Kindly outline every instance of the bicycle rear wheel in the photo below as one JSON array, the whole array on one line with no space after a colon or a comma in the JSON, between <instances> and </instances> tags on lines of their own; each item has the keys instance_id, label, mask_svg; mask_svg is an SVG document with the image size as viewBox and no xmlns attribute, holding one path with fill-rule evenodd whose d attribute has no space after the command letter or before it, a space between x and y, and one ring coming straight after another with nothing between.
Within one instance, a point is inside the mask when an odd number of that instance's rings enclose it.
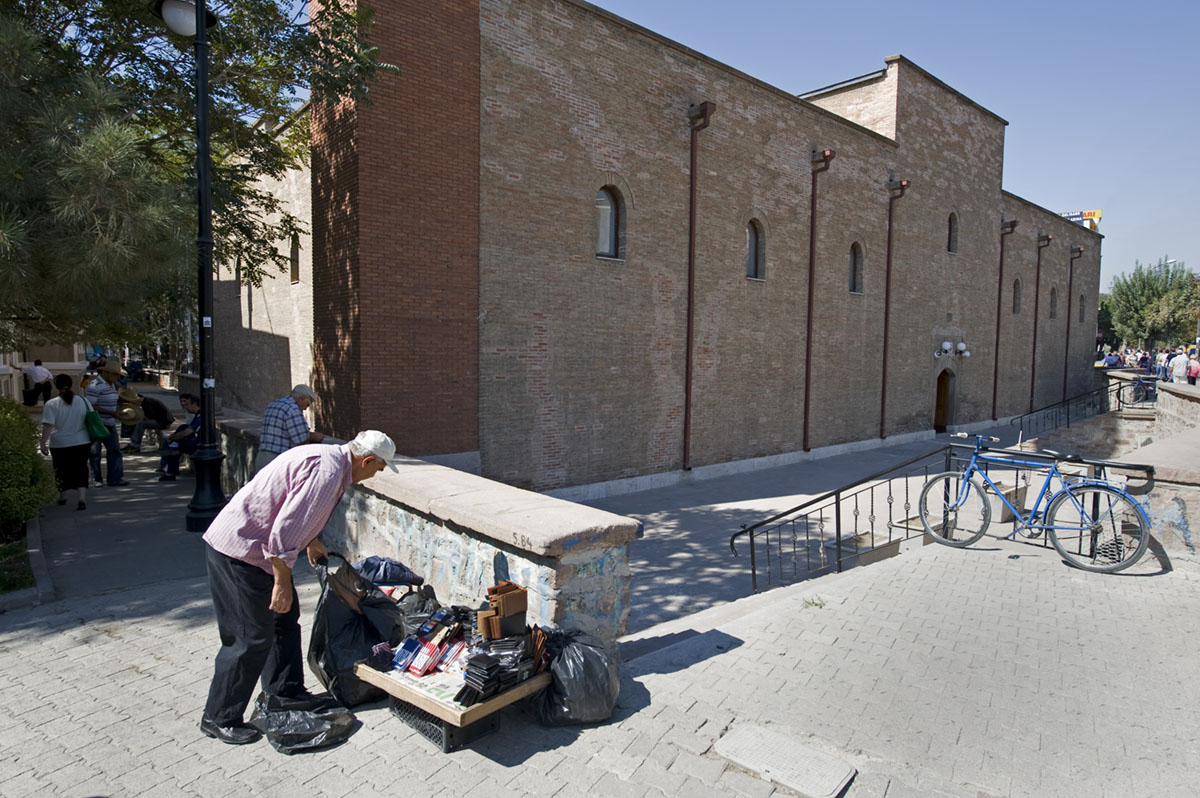
<instances>
[{"instance_id":1,"label":"bicycle rear wheel","mask_svg":"<svg viewBox=\"0 0 1200 798\"><path fill-rule=\"evenodd\" d=\"M923 487L918 502L918 512L925 531L940 543L955 547L966 547L980 539L990 523L991 507L982 485L977 479L966 480L961 472L946 472L932 476Z\"/></svg>"},{"instance_id":2,"label":"bicycle rear wheel","mask_svg":"<svg viewBox=\"0 0 1200 798\"><path fill-rule=\"evenodd\" d=\"M1084 570L1106 573L1120 571L1134 564L1146 551L1149 541L1149 532L1145 518L1133 499L1119 489L1103 485L1071 486L1053 500L1047 510L1048 535L1056 550L1069 564Z\"/></svg>"}]
</instances>

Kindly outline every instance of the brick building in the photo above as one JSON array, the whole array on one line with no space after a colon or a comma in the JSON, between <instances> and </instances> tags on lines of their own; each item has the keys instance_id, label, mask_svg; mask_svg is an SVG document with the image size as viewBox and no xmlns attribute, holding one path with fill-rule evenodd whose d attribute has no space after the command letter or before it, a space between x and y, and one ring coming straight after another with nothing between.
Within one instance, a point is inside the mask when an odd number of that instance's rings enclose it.
<instances>
[{"instance_id":1,"label":"brick building","mask_svg":"<svg viewBox=\"0 0 1200 798\"><path fill-rule=\"evenodd\" d=\"M372 88L372 102L313 108L312 186L311 307L316 424L342 437L368 426L385 430L412 456L467 454L488 477L536 489L552 489L793 453L1017 415L1090 388L1102 237L1001 189L1005 121L898 55L881 70L799 98L585 3L572 0L483 0L438 4L399 0L378 6L374 43L403 73ZM238 361L250 338L217 330L221 361ZM223 372L218 361L218 389L240 377ZM291 303L283 293L262 302Z\"/></svg>"}]
</instances>

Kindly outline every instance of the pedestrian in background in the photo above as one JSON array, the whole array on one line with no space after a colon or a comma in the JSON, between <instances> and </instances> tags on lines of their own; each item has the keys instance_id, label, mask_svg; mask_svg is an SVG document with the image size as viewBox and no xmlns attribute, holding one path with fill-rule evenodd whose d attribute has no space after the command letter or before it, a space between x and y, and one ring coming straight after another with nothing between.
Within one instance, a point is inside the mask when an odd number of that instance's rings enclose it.
<instances>
[{"instance_id":1,"label":"pedestrian in background","mask_svg":"<svg viewBox=\"0 0 1200 798\"><path fill-rule=\"evenodd\" d=\"M41 359L36 359L33 365L27 365L22 368L22 372L31 382L30 388L34 390L44 404L51 399L51 389L53 384L53 374L42 365Z\"/></svg>"},{"instance_id":2,"label":"pedestrian in background","mask_svg":"<svg viewBox=\"0 0 1200 798\"><path fill-rule=\"evenodd\" d=\"M91 443L85 420L90 407L84 398L76 396L72 390L73 381L68 374L59 374L53 381L60 394L45 403L42 414L43 428L40 445L42 453L50 455L59 492L58 505L65 505L67 501L67 491L77 490L77 510L86 510L86 490L88 486L88 461L91 449Z\"/></svg>"},{"instance_id":3,"label":"pedestrian in background","mask_svg":"<svg viewBox=\"0 0 1200 798\"><path fill-rule=\"evenodd\" d=\"M1194 351L1190 356L1188 361L1187 380L1188 384L1193 385L1197 385L1197 378L1200 377L1200 360Z\"/></svg>"},{"instance_id":4,"label":"pedestrian in background","mask_svg":"<svg viewBox=\"0 0 1200 798\"><path fill-rule=\"evenodd\" d=\"M255 462L256 473L280 454L296 446L311 443L320 443L325 439L322 433L310 431L303 414L317 398L310 386L297 384L288 395L269 403L264 414L258 451Z\"/></svg>"},{"instance_id":5,"label":"pedestrian in background","mask_svg":"<svg viewBox=\"0 0 1200 798\"><path fill-rule=\"evenodd\" d=\"M102 445L107 459L106 477L108 486L123 486L129 483L123 479L123 461L120 443L117 413L119 401L120 378L124 375L119 363L106 361L99 369L100 378L89 382L84 395L102 418L109 433L108 437L94 443L91 456L91 469L97 484L101 484L101 472L100 467Z\"/></svg>"}]
</instances>

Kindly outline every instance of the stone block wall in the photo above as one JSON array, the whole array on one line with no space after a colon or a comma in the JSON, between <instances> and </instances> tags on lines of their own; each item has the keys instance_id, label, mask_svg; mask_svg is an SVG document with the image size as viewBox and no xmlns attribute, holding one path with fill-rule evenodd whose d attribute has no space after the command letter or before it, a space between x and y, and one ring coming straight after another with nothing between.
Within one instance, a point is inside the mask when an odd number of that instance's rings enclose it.
<instances>
[{"instance_id":1,"label":"stone block wall","mask_svg":"<svg viewBox=\"0 0 1200 798\"><path fill-rule=\"evenodd\" d=\"M1154 441L1165 441L1200 426L1200 387L1185 384L1159 383L1158 398L1156 404L1156 416L1153 434Z\"/></svg>"},{"instance_id":2,"label":"stone block wall","mask_svg":"<svg viewBox=\"0 0 1200 798\"><path fill-rule=\"evenodd\" d=\"M1154 442L1156 435L1156 421L1154 410L1127 410L1110 412L1039 437L1026 440L1021 448L1027 451L1049 449L1066 453L1074 453L1093 459L1119 460L1141 448ZM1129 460L1143 462L1133 456Z\"/></svg>"},{"instance_id":3,"label":"stone block wall","mask_svg":"<svg viewBox=\"0 0 1200 798\"><path fill-rule=\"evenodd\" d=\"M387 471L348 489L321 536L325 545L353 561L371 555L389 556L405 563L431 583L442 603L478 606L497 579L511 579L529 590L528 623L588 631L611 643L624 633L628 617L630 589L629 545L641 528L636 520L520 489L416 459L397 458L398 475ZM222 486L229 497L247 480L257 447L257 420L237 419L220 423L221 447L226 457Z\"/></svg>"}]
</instances>

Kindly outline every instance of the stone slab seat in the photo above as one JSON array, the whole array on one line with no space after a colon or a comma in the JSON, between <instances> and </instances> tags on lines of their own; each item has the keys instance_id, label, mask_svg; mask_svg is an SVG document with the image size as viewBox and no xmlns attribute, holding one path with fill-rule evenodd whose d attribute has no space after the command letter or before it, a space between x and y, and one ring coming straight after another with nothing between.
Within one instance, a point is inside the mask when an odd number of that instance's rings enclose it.
<instances>
[{"instance_id":1,"label":"stone slab seat","mask_svg":"<svg viewBox=\"0 0 1200 798\"><path fill-rule=\"evenodd\" d=\"M537 493L526 491L453 469L407 458L397 458L396 463L402 475L384 471L361 486L383 497L392 499L416 510L473 530L492 539L541 556L561 557L577 546L589 547L602 544L617 546L627 544L637 536L639 525L633 519Z\"/></svg>"}]
</instances>

